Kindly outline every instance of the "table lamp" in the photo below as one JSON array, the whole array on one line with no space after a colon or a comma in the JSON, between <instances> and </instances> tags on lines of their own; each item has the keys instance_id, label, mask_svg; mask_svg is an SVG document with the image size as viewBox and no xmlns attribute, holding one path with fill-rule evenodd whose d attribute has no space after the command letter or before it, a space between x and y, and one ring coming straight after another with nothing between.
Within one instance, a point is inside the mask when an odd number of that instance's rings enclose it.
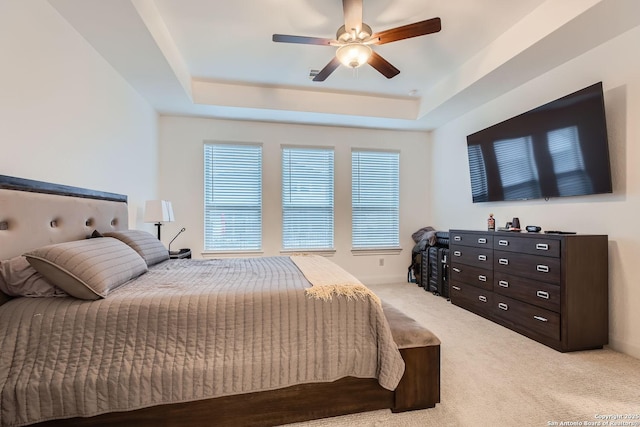
<instances>
[{"instance_id":1,"label":"table lamp","mask_svg":"<svg viewBox=\"0 0 640 427\"><path fill-rule=\"evenodd\" d=\"M161 227L163 222L174 222L174 216L171 202L163 200L147 200L145 206L144 222L153 223L157 226L157 236L159 241L161 238Z\"/></svg>"}]
</instances>

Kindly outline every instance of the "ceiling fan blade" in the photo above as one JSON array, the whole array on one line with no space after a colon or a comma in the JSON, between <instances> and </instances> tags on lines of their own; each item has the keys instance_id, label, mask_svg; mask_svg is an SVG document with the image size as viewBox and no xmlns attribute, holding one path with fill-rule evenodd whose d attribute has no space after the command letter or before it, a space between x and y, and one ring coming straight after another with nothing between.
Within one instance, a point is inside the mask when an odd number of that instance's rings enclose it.
<instances>
[{"instance_id":1,"label":"ceiling fan blade","mask_svg":"<svg viewBox=\"0 0 640 427\"><path fill-rule=\"evenodd\" d=\"M363 4L362 0L343 0L343 7L345 23L345 30L350 34L354 28L356 30L356 34L358 34L362 28L363 12Z\"/></svg>"},{"instance_id":2,"label":"ceiling fan blade","mask_svg":"<svg viewBox=\"0 0 640 427\"><path fill-rule=\"evenodd\" d=\"M334 40L329 39L314 37L299 36L278 34L273 34L272 40L275 42L294 43L300 44L321 45L330 45Z\"/></svg>"},{"instance_id":3,"label":"ceiling fan blade","mask_svg":"<svg viewBox=\"0 0 640 427\"><path fill-rule=\"evenodd\" d=\"M387 61L375 51L372 51L372 54L369 59L368 63L374 68L382 74L388 79L392 78L401 72L399 70Z\"/></svg>"},{"instance_id":4,"label":"ceiling fan blade","mask_svg":"<svg viewBox=\"0 0 640 427\"><path fill-rule=\"evenodd\" d=\"M313 79L313 81L318 82L324 81L332 73L337 69L340 64L340 62L337 57L334 57Z\"/></svg>"},{"instance_id":5,"label":"ceiling fan blade","mask_svg":"<svg viewBox=\"0 0 640 427\"><path fill-rule=\"evenodd\" d=\"M440 18L434 18L387 30L376 33L371 36L372 39L378 38L379 40L373 44L379 45L401 40L438 32L441 30L441 22Z\"/></svg>"}]
</instances>

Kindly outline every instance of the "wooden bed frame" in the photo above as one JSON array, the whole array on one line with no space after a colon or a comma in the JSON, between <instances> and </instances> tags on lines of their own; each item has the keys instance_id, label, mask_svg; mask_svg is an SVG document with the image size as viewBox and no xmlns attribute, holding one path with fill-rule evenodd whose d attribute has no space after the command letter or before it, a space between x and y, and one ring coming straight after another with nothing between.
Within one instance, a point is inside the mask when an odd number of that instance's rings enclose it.
<instances>
[{"instance_id":1,"label":"wooden bed frame","mask_svg":"<svg viewBox=\"0 0 640 427\"><path fill-rule=\"evenodd\" d=\"M38 424L49 426L107 426L116 425L159 426L164 425L271 426L361 412L383 409L390 409L394 412L431 408L440 402L440 341L428 330L398 311L389 312L384 308L395 340L406 365L405 372L397 388L393 392L382 388L376 379L347 377L334 382L296 385L281 389L188 402L155 406L132 411L109 413L87 418L53 420ZM74 199L89 199L89 205L96 200L127 205L127 196L0 175L0 191L7 191L42 193ZM11 232L14 223L5 198L0 198L0 245L3 241L2 233ZM124 220L108 219L109 225L119 229L128 228L126 214ZM86 229L95 226L91 217L78 226L79 233L86 233ZM25 248L17 248L13 256L20 255ZM52 211L52 228L57 213ZM50 238L44 240L41 244L52 243ZM4 301L0 297L0 306Z\"/></svg>"}]
</instances>

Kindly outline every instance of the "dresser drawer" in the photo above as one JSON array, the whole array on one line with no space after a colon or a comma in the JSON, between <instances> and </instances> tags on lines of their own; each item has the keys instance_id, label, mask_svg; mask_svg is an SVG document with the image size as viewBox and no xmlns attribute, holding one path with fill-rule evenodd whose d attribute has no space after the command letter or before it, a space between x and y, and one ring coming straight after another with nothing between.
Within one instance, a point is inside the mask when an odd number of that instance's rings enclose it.
<instances>
[{"instance_id":1,"label":"dresser drawer","mask_svg":"<svg viewBox=\"0 0 640 427\"><path fill-rule=\"evenodd\" d=\"M507 233L496 235L493 241L494 250L517 252L543 256L556 257L556 258L560 256L560 240L546 239L544 237L536 238L529 238L512 236Z\"/></svg>"},{"instance_id":2,"label":"dresser drawer","mask_svg":"<svg viewBox=\"0 0 640 427\"><path fill-rule=\"evenodd\" d=\"M474 266L491 270L493 266L493 252L492 248L486 248L468 247L456 245L450 247L450 261L452 264L457 263Z\"/></svg>"},{"instance_id":3,"label":"dresser drawer","mask_svg":"<svg viewBox=\"0 0 640 427\"><path fill-rule=\"evenodd\" d=\"M490 317L493 304L493 292L488 291L469 285L456 282L451 282L450 289L450 297L453 304L474 312L484 317Z\"/></svg>"},{"instance_id":4,"label":"dresser drawer","mask_svg":"<svg viewBox=\"0 0 640 427\"><path fill-rule=\"evenodd\" d=\"M561 263L559 258L543 257L504 251L494 251L494 273L504 273L546 282L550 283L559 284L561 279L560 268Z\"/></svg>"},{"instance_id":5,"label":"dresser drawer","mask_svg":"<svg viewBox=\"0 0 640 427\"><path fill-rule=\"evenodd\" d=\"M494 239L493 234L486 235L484 234L467 233L450 230L450 245L461 245L465 246L478 247L493 248L493 243Z\"/></svg>"},{"instance_id":6,"label":"dresser drawer","mask_svg":"<svg viewBox=\"0 0 640 427\"><path fill-rule=\"evenodd\" d=\"M497 293L527 303L556 312L560 312L560 286L558 285L533 280L504 273L496 272L494 276L494 283L493 290Z\"/></svg>"},{"instance_id":7,"label":"dresser drawer","mask_svg":"<svg viewBox=\"0 0 640 427\"><path fill-rule=\"evenodd\" d=\"M453 263L450 267L450 280L472 285L481 288L488 290L493 290L493 271L473 266L457 263Z\"/></svg>"},{"instance_id":8,"label":"dresser drawer","mask_svg":"<svg viewBox=\"0 0 640 427\"><path fill-rule=\"evenodd\" d=\"M556 340L560 340L560 314L547 310L509 298L499 294L495 294L494 297L493 313L495 316L517 325L523 328Z\"/></svg>"}]
</instances>

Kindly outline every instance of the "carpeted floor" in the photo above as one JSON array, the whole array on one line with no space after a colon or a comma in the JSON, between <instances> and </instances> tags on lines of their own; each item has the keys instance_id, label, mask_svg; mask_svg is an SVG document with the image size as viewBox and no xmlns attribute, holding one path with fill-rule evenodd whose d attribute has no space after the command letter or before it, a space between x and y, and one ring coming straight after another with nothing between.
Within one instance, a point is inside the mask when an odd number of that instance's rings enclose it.
<instances>
[{"instance_id":1,"label":"carpeted floor","mask_svg":"<svg viewBox=\"0 0 640 427\"><path fill-rule=\"evenodd\" d=\"M433 331L441 340L441 403L432 409L396 414L384 410L289 425L300 427L351 426L539 426L566 425L640 425L640 360L622 354L608 349L569 353L560 353L453 305L444 298L435 296L410 282L387 285L371 285L371 289L383 299L391 303ZM626 416L637 418L622 418L614 421L606 416Z\"/></svg>"}]
</instances>

